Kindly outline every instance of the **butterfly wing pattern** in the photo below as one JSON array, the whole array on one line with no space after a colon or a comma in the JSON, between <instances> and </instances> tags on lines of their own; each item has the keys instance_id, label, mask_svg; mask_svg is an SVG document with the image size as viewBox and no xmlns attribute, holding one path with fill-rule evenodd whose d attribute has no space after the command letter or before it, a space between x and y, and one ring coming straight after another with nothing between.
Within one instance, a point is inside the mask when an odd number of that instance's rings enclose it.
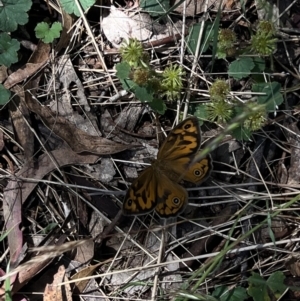
<instances>
[{"instance_id":1,"label":"butterfly wing pattern","mask_svg":"<svg viewBox=\"0 0 300 301\"><path fill-rule=\"evenodd\" d=\"M166 218L175 216L182 212L188 203L188 196L187 192L178 182L182 179L193 183L198 184L205 180L209 175L212 168L212 163L210 155L196 163L192 164L193 160L198 153L201 145L201 136L199 123L196 117L190 117L179 124L171 131L159 150L157 158L150 167L146 168L136 180L135 180L127 191L123 205L123 213L126 215L139 215L148 213L155 209L156 213L162 218Z\"/></svg>"}]
</instances>

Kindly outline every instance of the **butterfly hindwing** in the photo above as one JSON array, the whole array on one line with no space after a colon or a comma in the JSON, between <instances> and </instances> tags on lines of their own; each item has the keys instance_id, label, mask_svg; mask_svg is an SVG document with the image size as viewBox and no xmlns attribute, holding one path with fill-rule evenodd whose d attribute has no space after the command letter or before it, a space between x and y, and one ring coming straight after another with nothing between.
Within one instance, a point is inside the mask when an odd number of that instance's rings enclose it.
<instances>
[{"instance_id":1,"label":"butterfly hindwing","mask_svg":"<svg viewBox=\"0 0 300 301\"><path fill-rule=\"evenodd\" d=\"M157 204L155 208L156 213L162 218L174 217L181 213L185 208L188 202L188 196L187 192L183 187L169 179L166 175L162 174L158 183L157 192Z\"/></svg>"}]
</instances>

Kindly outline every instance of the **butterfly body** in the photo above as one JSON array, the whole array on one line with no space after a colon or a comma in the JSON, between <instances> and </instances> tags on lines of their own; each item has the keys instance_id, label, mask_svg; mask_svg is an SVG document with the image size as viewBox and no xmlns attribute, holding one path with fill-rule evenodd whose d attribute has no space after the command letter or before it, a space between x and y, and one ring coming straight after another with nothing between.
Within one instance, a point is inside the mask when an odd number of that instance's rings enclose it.
<instances>
[{"instance_id":1,"label":"butterfly body","mask_svg":"<svg viewBox=\"0 0 300 301\"><path fill-rule=\"evenodd\" d=\"M200 127L197 118L192 117L183 121L172 130L158 151L157 159L148 167L142 172L127 191L123 205L123 213L126 215L140 215L145 214L154 210L161 218L165 218L175 216L182 212L188 203L188 196L187 191L178 183L183 180L198 184L207 178L212 168L211 158L209 156L191 165L195 155L199 152L201 141Z\"/></svg>"}]
</instances>

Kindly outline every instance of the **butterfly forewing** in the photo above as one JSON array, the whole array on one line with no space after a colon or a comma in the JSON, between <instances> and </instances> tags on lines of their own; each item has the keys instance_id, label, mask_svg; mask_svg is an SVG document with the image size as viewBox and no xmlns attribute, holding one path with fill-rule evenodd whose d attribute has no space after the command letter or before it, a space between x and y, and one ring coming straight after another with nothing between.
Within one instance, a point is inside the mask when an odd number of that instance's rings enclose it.
<instances>
[{"instance_id":1,"label":"butterfly forewing","mask_svg":"<svg viewBox=\"0 0 300 301\"><path fill-rule=\"evenodd\" d=\"M165 160L172 161L181 158L189 159L189 158L197 153L200 147L201 139L199 124L198 119L194 117L192 117L185 120L174 128L170 133L162 145L158 153L157 158L159 160Z\"/></svg>"},{"instance_id":2,"label":"butterfly forewing","mask_svg":"<svg viewBox=\"0 0 300 301\"><path fill-rule=\"evenodd\" d=\"M152 211L155 207L157 203L156 190L157 192L157 180L154 172L152 166L150 166L143 171L140 175L131 185L126 194L125 199L123 205L123 213L126 215L139 215L147 213Z\"/></svg>"}]
</instances>

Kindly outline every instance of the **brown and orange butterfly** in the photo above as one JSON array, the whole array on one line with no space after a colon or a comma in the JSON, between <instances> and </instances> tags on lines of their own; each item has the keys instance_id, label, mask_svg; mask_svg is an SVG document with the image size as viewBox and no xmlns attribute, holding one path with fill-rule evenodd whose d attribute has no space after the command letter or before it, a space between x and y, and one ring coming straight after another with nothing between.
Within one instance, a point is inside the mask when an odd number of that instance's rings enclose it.
<instances>
[{"instance_id":1,"label":"brown and orange butterfly","mask_svg":"<svg viewBox=\"0 0 300 301\"><path fill-rule=\"evenodd\" d=\"M179 124L172 130L158 151L157 159L139 175L139 177L135 180L127 191L123 205L123 211L124 215L140 215L148 213L155 209L156 213L162 218L166 218L175 216L181 213L188 203L188 193L178 182L182 180L198 184L204 181L209 175L212 168L212 164L211 157L209 156L191 165L192 161L199 152L201 141L201 134L198 119L194 117L190 117Z\"/></svg>"}]
</instances>

